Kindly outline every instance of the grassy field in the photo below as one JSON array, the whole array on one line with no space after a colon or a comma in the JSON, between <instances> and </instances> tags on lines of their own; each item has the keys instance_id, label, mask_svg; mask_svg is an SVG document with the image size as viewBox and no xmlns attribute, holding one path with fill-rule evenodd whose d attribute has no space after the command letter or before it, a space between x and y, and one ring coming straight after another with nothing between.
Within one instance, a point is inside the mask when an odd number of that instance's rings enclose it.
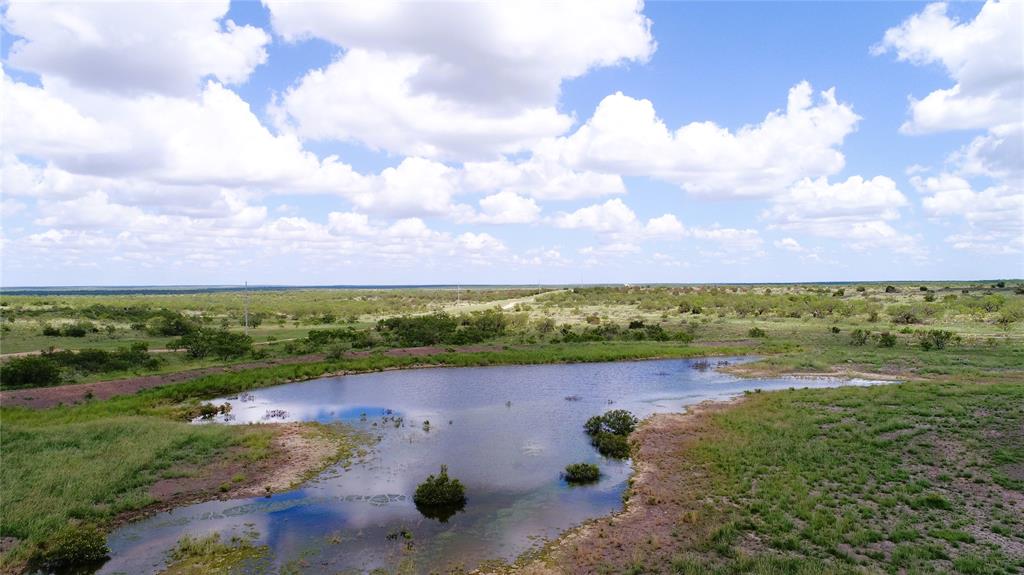
<instances>
[{"instance_id":1,"label":"grassy field","mask_svg":"<svg viewBox=\"0 0 1024 575\"><path fill-rule=\"evenodd\" d=\"M9 572L44 552L47 534L67 522L106 528L120 517L150 505L149 486L188 467L195 470L228 458L257 460L268 455L274 431L266 426L192 426L184 421L205 399L326 374L424 366L466 366L758 354L763 360L742 366L744 375L795 373L880 374L909 383L879 388L785 392L753 395L738 408L720 413L700 449L685 450L676 463L708 472L697 514L681 516L678 533L701 534L704 539L664 535L649 561L608 562L606 571L808 573L848 571L1010 573L1022 566L1008 549L1024 547L1020 523L1005 500L1021 501L1021 429L1024 381L1024 296L1019 282L961 284L625 287L536 290L318 290L251 293L250 313L264 315L251 333L256 344L249 355L229 359L160 352L156 366L117 371L63 372L61 382L83 382L314 353L310 361L207 376L130 395L43 410L0 406L0 492L0 535L17 541L0 563ZM3 350L114 348L141 341L159 349L171 338L148 334L146 322L170 311L198 325L239 332L245 294L0 296ZM89 321L96 330L81 338L42 336L42 329ZM431 346L426 354L396 357L382 353L404 341ZM455 351L465 341L486 344L490 351ZM377 321L404 315L423 319L378 325ZM359 341L366 356L345 356ZM337 341L313 336L328 331Z\"/></svg>"},{"instance_id":2,"label":"grassy field","mask_svg":"<svg viewBox=\"0 0 1024 575\"><path fill-rule=\"evenodd\" d=\"M648 472L630 491L624 520L600 519L552 549L531 566L533 573L562 573L801 574L922 573L1007 574L1024 570L1024 386L1017 384L968 384L948 382L918 382L865 388L807 389L748 394L738 405L691 417L657 416L633 437Z\"/></svg>"}]
</instances>

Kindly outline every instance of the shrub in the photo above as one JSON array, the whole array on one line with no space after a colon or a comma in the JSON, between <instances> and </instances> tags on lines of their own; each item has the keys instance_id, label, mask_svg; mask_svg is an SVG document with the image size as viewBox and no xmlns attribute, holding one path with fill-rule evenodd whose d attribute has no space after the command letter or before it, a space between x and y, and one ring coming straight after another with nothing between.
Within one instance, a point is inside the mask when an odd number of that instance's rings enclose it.
<instances>
[{"instance_id":1,"label":"shrub","mask_svg":"<svg viewBox=\"0 0 1024 575\"><path fill-rule=\"evenodd\" d=\"M603 432L592 437L592 443L602 455L609 457L620 459L624 459L629 457L630 451L628 441L626 436Z\"/></svg>"},{"instance_id":2,"label":"shrub","mask_svg":"<svg viewBox=\"0 0 1024 575\"><path fill-rule=\"evenodd\" d=\"M222 359L238 358L252 352L252 338L245 334L230 332L226 330L202 328L169 343L169 347L176 349L183 347L191 358L202 358L212 355Z\"/></svg>"},{"instance_id":3,"label":"shrub","mask_svg":"<svg viewBox=\"0 0 1024 575\"><path fill-rule=\"evenodd\" d=\"M592 443L602 455L617 458L625 458L629 456L629 445L626 437L636 428L638 420L628 411L619 409L607 412L603 415L590 417L584 425L584 429L591 437Z\"/></svg>"},{"instance_id":4,"label":"shrub","mask_svg":"<svg viewBox=\"0 0 1024 575\"><path fill-rule=\"evenodd\" d=\"M596 436L602 433L625 436L629 435L635 428L638 422L637 418L627 410L618 409L609 411L602 415L592 417L583 425L588 435Z\"/></svg>"},{"instance_id":5,"label":"shrub","mask_svg":"<svg viewBox=\"0 0 1024 575\"><path fill-rule=\"evenodd\" d=\"M588 463L575 463L566 466L564 476L567 482L572 483L588 483L598 480L600 476L600 472L597 465Z\"/></svg>"},{"instance_id":6,"label":"shrub","mask_svg":"<svg viewBox=\"0 0 1024 575\"><path fill-rule=\"evenodd\" d=\"M850 345L861 346L866 345L870 336L870 332L866 330L860 329L856 329L851 331L850 336Z\"/></svg>"},{"instance_id":7,"label":"shrub","mask_svg":"<svg viewBox=\"0 0 1024 575\"><path fill-rule=\"evenodd\" d=\"M96 332L99 330L90 322L78 322L66 325L61 328L60 335L67 337L84 337L91 332Z\"/></svg>"},{"instance_id":8,"label":"shrub","mask_svg":"<svg viewBox=\"0 0 1024 575\"><path fill-rule=\"evenodd\" d=\"M761 338L766 337L766 332L762 329L758 327L753 327L748 330L748 336L755 338Z\"/></svg>"},{"instance_id":9,"label":"shrub","mask_svg":"<svg viewBox=\"0 0 1024 575\"><path fill-rule=\"evenodd\" d=\"M43 327L42 332L42 336L48 336L53 337L60 336L61 334L60 330L48 324Z\"/></svg>"},{"instance_id":10,"label":"shrub","mask_svg":"<svg viewBox=\"0 0 1024 575\"><path fill-rule=\"evenodd\" d=\"M145 328L150 335L161 336L183 336L189 334L197 329L194 323L182 315L168 310L163 310L147 321Z\"/></svg>"},{"instance_id":11,"label":"shrub","mask_svg":"<svg viewBox=\"0 0 1024 575\"><path fill-rule=\"evenodd\" d=\"M43 547L40 558L41 562L50 567L63 568L98 562L107 557L110 551L106 544L106 536L98 527L90 525L68 525L62 528L47 541Z\"/></svg>"},{"instance_id":12,"label":"shrub","mask_svg":"<svg viewBox=\"0 0 1024 575\"><path fill-rule=\"evenodd\" d=\"M893 323L900 324L917 324L922 322L916 311L908 306L900 306L893 309L889 312L892 318Z\"/></svg>"},{"instance_id":13,"label":"shrub","mask_svg":"<svg viewBox=\"0 0 1024 575\"><path fill-rule=\"evenodd\" d=\"M465 488L459 480L449 478L446 465L440 465L440 472L437 476L431 475L416 488L413 499L416 506L429 507L459 505L465 503Z\"/></svg>"},{"instance_id":14,"label":"shrub","mask_svg":"<svg viewBox=\"0 0 1024 575\"><path fill-rule=\"evenodd\" d=\"M951 331L943 330L930 330L919 335L921 348L926 351L933 349L941 350L946 348L950 344L956 343L960 341L960 336Z\"/></svg>"},{"instance_id":15,"label":"shrub","mask_svg":"<svg viewBox=\"0 0 1024 575\"><path fill-rule=\"evenodd\" d=\"M60 381L60 370L58 366L47 358L42 356L26 356L9 360L0 365L0 386L6 389L38 387L57 385Z\"/></svg>"},{"instance_id":16,"label":"shrub","mask_svg":"<svg viewBox=\"0 0 1024 575\"><path fill-rule=\"evenodd\" d=\"M878 347L891 348L896 345L897 339L895 335L889 332L883 332L878 335Z\"/></svg>"},{"instance_id":17,"label":"shrub","mask_svg":"<svg viewBox=\"0 0 1024 575\"><path fill-rule=\"evenodd\" d=\"M898 292L897 288L896 287L891 285L887 285L885 289L885 293L894 293Z\"/></svg>"}]
</instances>

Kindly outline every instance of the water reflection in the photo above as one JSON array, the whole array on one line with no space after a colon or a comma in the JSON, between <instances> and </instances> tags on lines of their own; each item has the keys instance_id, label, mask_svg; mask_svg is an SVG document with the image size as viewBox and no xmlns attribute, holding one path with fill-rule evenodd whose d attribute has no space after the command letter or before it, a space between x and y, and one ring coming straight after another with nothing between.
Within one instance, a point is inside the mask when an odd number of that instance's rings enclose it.
<instances>
[{"instance_id":1,"label":"water reflection","mask_svg":"<svg viewBox=\"0 0 1024 575\"><path fill-rule=\"evenodd\" d=\"M641 417L657 412L676 411L703 400L725 398L753 388L769 389L870 383L791 379L741 380L712 369L722 360L669 360L619 363L410 370L330 378L278 386L215 401L231 403L230 424L272 421L343 421L380 437L377 447L362 461L349 467L336 466L302 488L268 498L209 502L177 509L122 528L109 538L114 557L101 572L154 573L161 569L165 552L184 534L259 532L255 543L271 549L269 569L287 564L309 574L405 567L421 573L458 565L470 569L487 559L511 559L541 541L583 521L618 510L630 469L629 462L602 458L591 445L581 426L589 416L622 407ZM456 513L424 516L411 501L415 486L443 464L466 486L468 504ZM590 462L600 466L601 479L585 486L569 486L561 476L566 463Z\"/></svg>"}]
</instances>

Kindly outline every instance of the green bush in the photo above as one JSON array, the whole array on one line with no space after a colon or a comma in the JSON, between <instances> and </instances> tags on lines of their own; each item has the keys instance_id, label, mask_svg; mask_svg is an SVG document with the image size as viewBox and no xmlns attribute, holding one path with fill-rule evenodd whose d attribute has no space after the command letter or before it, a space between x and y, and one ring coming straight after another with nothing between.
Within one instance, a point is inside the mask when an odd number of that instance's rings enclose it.
<instances>
[{"instance_id":1,"label":"green bush","mask_svg":"<svg viewBox=\"0 0 1024 575\"><path fill-rule=\"evenodd\" d=\"M853 329L850 334L850 344L856 346L861 346L866 345L870 336L870 332L866 330L860 329Z\"/></svg>"},{"instance_id":2,"label":"green bush","mask_svg":"<svg viewBox=\"0 0 1024 575\"><path fill-rule=\"evenodd\" d=\"M9 360L0 365L0 387L7 389L27 388L57 385L60 381L60 370L58 366L43 356L26 356Z\"/></svg>"},{"instance_id":3,"label":"green bush","mask_svg":"<svg viewBox=\"0 0 1024 575\"><path fill-rule=\"evenodd\" d=\"M413 498L415 505L425 507L458 505L465 502L465 489L462 483L457 479L453 479L448 476L446 465L441 465L439 474L430 476L416 488Z\"/></svg>"},{"instance_id":4,"label":"green bush","mask_svg":"<svg viewBox=\"0 0 1024 575\"><path fill-rule=\"evenodd\" d=\"M187 334L167 344L173 349L179 349L184 348L189 356L193 358L202 358L213 355L220 359L228 359L241 357L252 352L252 340L250 336L221 329L213 329L203 328Z\"/></svg>"},{"instance_id":5,"label":"green bush","mask_svg":"<svg viewBox=\"0 0 1024 575\"><path fill-rule=\"evenodd\" d=\"M602 415L592 417L583 425L588 435L595 436L601 433L606 433L625 436L629 435L635 428L638 422L637 418L627 410L618 409L609 411Z\"/></svg>"},{"instance_id":6,"label":"green bush","mask_svg":"<svg viewBox=\"0 0 1024 575\"><path fill-rule=\"evenodd\" d=\"M766 337L766 332L762 329L758 327L752 327L748 332L749 337L757 338L761 338Z\"/></svg>"},{"instance_id":7,"label":"green bush","mask_svg":"<svg viewBox=\"0 0 1024 575\"><path fill-rule=\"evenodd\" d=\"M65 337L84 337L89 333L98 332L98 330L92 322L85 321L75 322L75 323L66 325L61 328L60 334Z\"/></svg>"},{"instance_id":8,"label":"green bush","mask_svg":"<svg viewBox=\"0 0 1024 575\"><path fill-rule=\"evenodd\" d=\"M592 443L602 455L618 459L624 459L629 457L630 453L630 448L626 436L602 432L592 437Z\"/></svg>"},{"instance_id":9,"label":"green bush","mask_svg":"<svg viewBox=\"0 0 1024 575\"><path fill-rule=\"evenodd\" d=\"M883 332L878 335L878 347L889 348L895 347L897 340L896 336L889 332Z\"/></svg>"},{"instance_id":10,"label":"green bush","mask_svg":"<svg viewBox=\"0 0 1024 575\"><path fill-rule=\"evenodd\" d=\"M40 551L39 558L40 562L52 568L63 568L77 566L100 561L107 557L110 551L107 546L105 533L96 526L88 525L67 525L59 530L45 544Z\"/></svg>"},{"instance_id":11,"label":"green bush","mask_svg":"<svg viewBox=\"0 0 1024 575\"><path fill-rule=\"evenodd\" d=\"M588 483L598 480L600 476L600 471L597 465L588 463L575 463L566 466L564 476L567 482L572 483Z\"/></svg>"},{"instance_id":12,"label":"green bush","mask_svg":"<svg viewBox=\"0 0 1024 575\"><path fill-rule=\"evenodd\" d=\"M948 345L956 343L960 341L961 337L951 331L943 330L930 330L920 334L920 345L923 350L928 351L934 349L940 350L945 349Z\"/></svg>"},{"instance_id":13,"label":"green bush","mask_svg":"<svg viewBox=\"0 0 1024 575\"><path fill-rule=\"evenodd\" d=\"M196 325L190 320L181 314L167 310L163 310L148 320L145 325L146 330L150 335L159 336L183 336L193 332L197 329Z\"/></svg>"}]
</instances>

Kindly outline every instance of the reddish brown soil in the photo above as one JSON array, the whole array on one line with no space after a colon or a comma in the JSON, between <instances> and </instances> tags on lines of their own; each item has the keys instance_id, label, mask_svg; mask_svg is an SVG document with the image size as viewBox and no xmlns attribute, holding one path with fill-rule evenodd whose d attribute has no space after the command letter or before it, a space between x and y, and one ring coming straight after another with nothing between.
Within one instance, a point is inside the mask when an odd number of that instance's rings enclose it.
<instances>
[{"instance_id":1,"label":"reddish brown soil","mask_svg":"<svg viewBox=\"0 0 1024 575\"><path fill-rule=\"evenodd\" d=\"M288 490L338 458L338 447L330 437L312 432L302 423L284 423L280 424L264 424L275 432L270 456L256 461L246 458L242 447L234 448L223 454L215 461L199 466L175 468L180 476L157 480L150 488L149 494L155 502L139 510L123 514L114 521L119 525L158 512L201 501L261 496Z\"/></svg>"},{"instance_id":2,"label":"reddish brown soil","mask_svg":"<svg viewBox=\"0 0 1024 575\"><path fill-rule=\"evenodd\" d=\"M20 390L0 391L0 405L36 408L50 408L61 404L68 405L84 401L90 393L94 399L106 399L116 396L136 393L146 389L193 380L206 375L281 365L319 362L325 359L324 354L311 354L299 356L251 362L233 365L193 369L174 373L141 376L109 381ZM411 347L390 349L382 353L394 357L420 357L445 353L447 349L439 347ZM502 350L501 346L476 345L457 348L457 352L481 352ZM356 350L345 355L350 358L367 357L372 352Z\"/></svg>"}]
</instances>

